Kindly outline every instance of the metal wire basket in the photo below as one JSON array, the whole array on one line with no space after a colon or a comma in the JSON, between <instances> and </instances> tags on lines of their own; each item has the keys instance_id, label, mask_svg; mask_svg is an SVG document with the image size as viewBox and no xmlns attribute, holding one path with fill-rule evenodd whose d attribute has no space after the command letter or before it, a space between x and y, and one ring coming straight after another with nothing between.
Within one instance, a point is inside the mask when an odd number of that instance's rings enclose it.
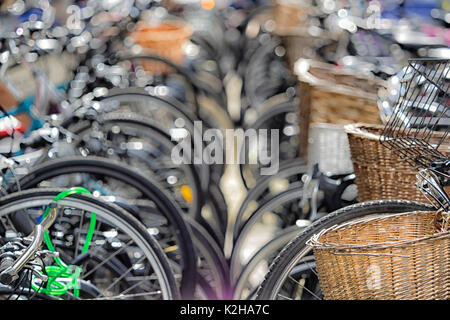
<instances>
[{"instance_id":1,"label":"metal wire basket","mask_svg":"<svg viewBox=\"0 0 450 320\"><path fill-rule=\"evenodd\" d=\"M401 81L400 97L397 102L392 115L388 121L382 134L381 143L414 166L420 168L429 168L434 167L436 163L448 161L450 152L450 143L448 136L450 125L450 59L415 59L410 61Z\"/></svg>"}]
</instances>

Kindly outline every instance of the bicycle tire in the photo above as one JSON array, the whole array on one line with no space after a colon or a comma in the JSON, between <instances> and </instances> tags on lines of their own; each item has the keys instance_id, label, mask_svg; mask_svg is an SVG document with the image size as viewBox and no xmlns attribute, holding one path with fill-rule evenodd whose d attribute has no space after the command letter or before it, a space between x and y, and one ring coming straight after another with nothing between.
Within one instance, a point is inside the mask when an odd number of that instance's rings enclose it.
<instances>
[{"instance_id":1,"label":"bicycle tire","mask_svg":"<svg viewBox=\"0 0 450 320\"><path fill-rule=\"evenodd\" d=\"M160 143L166 146L167 150L171 150L174 145L167 133L156 123L150 119L147 119L132 113L109 113L100 115L97 117L97 121L102 125L116 125L125 124L136 126L141 129L144 130ZM200 179L196 169L195 169L193 164L181 164L180 168L187 177L188 177L189 185L193 192L193 202L189 207L188 214L194 217L199 217L202 204L201 185ZM76 127L73 133L80 134L92 128L91 121L81 121ZM68 128L72 131L70 127Z\"/></svg>"},{"instance_id":2,"label":"bicycle tire","mask_svg":"<svg viewBox=\"0 0 450 320\"><path fill-rule=\"evenodd\" d=\"M248 237L248 235L251 231L257 220L261 218L265 213L269 212L281 204L288 202L295 201L299 200L302 194L303 187L298 185L291 186L292 187L268 200L257 209L238 231L239 235L234 243L232 253L230 264L230 269L232 280L236 279L241 271L243 266L241 266L240 259L241 250L244 246Z\"/></svg>"},{"instance_id":3,"label":"bicycle tire","mask_svg":"<svg viewBox=\"0 0 450 320\"><path fill-rule=\"evenodd\" d=\"M236 216L233 228L233 241L237 241L236 240L239 234L238 230L242 228L243 223L245 223L244 216L246 210L250 202L254 201L259 200L262 194L266 191L269 186L269 183L274 179L282 178L287 178L291 176L300 174L304 174L308 172L308 167L302 164L300 159L294 159L287 162L280 166L278 173L274 176L264 176L257 180L255 186L251 188L248 192L241 205Z\"/></svg>"},{"instance_id":4,"label":"bicycle tire","mask_svg":"<svg viewBox=\"0 0 450 320\"><path fill-rule=\"evenodd\" d=\"M250 125L245 128L258 130L267 128L267 126L264 126L267 121L272 121L284 113L295 113L295 107L291 100L272 107L264 112ZM256 181L258 181L263 176L254 172L261 167L259 163L255 165L250 165L246 162L239 164L239 169L242 181L243 181L246 188L249 189L256 185ZM297 158L299 151L297 147L295 152L292 157L290 156L287 158L282 158L283 154L279 154L280 157L279 162L283 165L287 161ZM248 152L249 146L244 142L240 147L240 154L244 154L247 158L247 154L244 152ZM280 135L280 143L284 135ZM273 129L271 126L269 129Z\"/></svg>"},{"instance_id":5,"label":"bicycle tire","mask_svg":"<svg viewBox=\"0 0 450 320\"><path fill-rule=\"evenodd\" d=\"M263 259L270 259L270 256L277 255L285 245L297 235L302 229L295 225L285 229L276 237L266 244L255 253L243 269L233 287L234 289L233 300L241 300L245 284L247 284L252 271L256 268ZM246 299L251 298L249 295ZM257 289L258 287L254 288Z\"/></svg>"},{"instance_id":6,"label":"bicycle tire","mask_svg":"<svg viewBox=\"0 0 450 320\"><path fill-rule=\"evenodd\" d=\"M144 177L138 172L133 169L128 168L115 161L98 157L83 157L79 156L47 161L35 167L25 176L20 179L20 184L22 189L28 189L36 187L41 182L53 178L59 175L83 172L108 176L127 183L140 191L146 197L152 201L161 209L161 213L167 218L173 227L173 234L176 238L181 254L182 269L181 292L183 296L192 296L195 289L196 257L190 229L184 219L180 209L174 201L170 200L170 196L148 177Z\"/></svg>"},{"instance_id":7,"label":"bicycle tire","mask_svg":"<svg viewBox=\"0 0 450 320\"><path fill-rule=\"evenodd\" d=\"M180 298L177 286L168 261L163 251L157 242L139 221L129 213L118 206L87 194L75 194L62 199L57 203L60 205L77 206L87 211L96 213L98 217L106 216L110 215L111 221L117 221L117 225L122 224L137 236L136 239L140 241L141 245L146 245L152 256L160 265L153 264L153 268L157 267L158 271L165 281L167 287L167 291L166 297L172 299L178 299ZM3 214L8 214L8 210L12 211L41 205L45 206L52 201L54 197L66 189L57 189L53 188L41 189L31 189L12 193L0 198L0 211Z\"/></svg>"},{"instance_id":8,"label":"bicycle tire","mask_svg":"<svg viewBox=\"0 0 450 320\"><path fill-rule=\"evenodd\" d=\"M208 232L197 222L190 219L188 221L191 227L192 231L194 244L198 253L199 259L205 259L207 270L199 276L208 282L210 288L205 291L211 291L212 295L207 297L210 299L225 299L229 286L228 282L229 270L227 262L221 249ZM202 270L198 270L199 274Z\"/></svg>"},{"instance_id":9,"label":"bicycle tire","mask_svg":"<svg viewBox=\"0 0 450 320\"><path fill-rule=\"evenodd\" d=\"M185 121L186 127L193 137L195 128L194 126L194 122L199 120L187 110L185 105L173 98L167 96L161 97L157 95L151 94L142 89L132 88L123 89L119 88L114 88L108 92L107 96L103 97L100 101L107 104L110 100L122 102L145 102L149 104L156 104L160 105L165 109L171 110L169 112ZM211 175L209 166L202 166L198 167L194 166L196 168L201 179L201 185L203 190L207 190ZM145 114L139 111L133 109L132 111L145 116ZM171 128L164 128L165 132L168 133ZM221 173L224 168L219 168Z\"/></svg>"}]
</instances>

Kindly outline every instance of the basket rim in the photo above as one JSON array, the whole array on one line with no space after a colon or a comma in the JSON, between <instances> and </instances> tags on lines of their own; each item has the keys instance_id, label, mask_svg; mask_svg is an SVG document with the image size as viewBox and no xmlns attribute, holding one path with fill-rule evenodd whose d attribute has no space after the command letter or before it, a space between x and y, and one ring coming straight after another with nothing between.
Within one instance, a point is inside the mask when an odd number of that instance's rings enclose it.
<instances>
[{"instance_id":1,"label":"basket rim","mask_svg":"<svg viewBox=\"0 0 450 320\"><path fill-rule=\"evenodd\" d=\"M312 122L310 125L310 130L311 128L324 129L331 129L342 130L345 126L346 125L332 123L318 122Z\"/></svg>"},{"instance_id":2,"label":"basket rim","mask_svg":"<svg viewBox=\"0 0 450 320\"><path fill-rule=\"evenodd\" d=\"M333 81L318 78L309 72L311 67L319 69L323 69L336 75L353 76L360 79L373 81L374 85L378 85L378 87L387 87L387 82L378 77L367 74L360 74L351 69L343 67L337 69L335 65L311 59L301 58L294 63L294 72L299 81L308 83L312 86L320 88L328 91L352 96L376 102L378 99L378 93L369 93L362 89L343 84L338 84L331 82Z\"/></svg>"},{"instance_id":3,"label":"basket rim","mask_svg":"<svg viewBox=\"0 0 450 320\"><path fill-rule=\"evenodd\" d=\"M366 128L371 128L380 129L382 133L385 125L375 124L371 124L360 122L356 123L353 123L345 125L344 124L344 129L347 134L349 134L361 137L367 139L375 140L379 140L382 136L382 134L377 134L373 133L363 130L364 126Z\"/></svg>"},{"instance_id":4,"label":"basket rim","mask_svg":"<svg viewBox=\"0 0 450 320\"><path fill-rule=\"evenodd\" d=\"M359 219L330 227L322 230L318 233L313 235L307 242L307 245L319 250L334 251L351 251L356 249L364 251L384 249L389 248L410 246L417 243L429 240L450 237L450 231L441 232L437 232L427 236L409 240L381 243L376 243L364 245L339 244L328 242L321 242L320 237L326 233L344 228L344 227L357 225L379 220L385 220L394 217L424 213L437 212L436 210L432 211L417 211L389 214L382 214ZM351 254L350 252L346 254Z\"/></svg>"}]
</instances>

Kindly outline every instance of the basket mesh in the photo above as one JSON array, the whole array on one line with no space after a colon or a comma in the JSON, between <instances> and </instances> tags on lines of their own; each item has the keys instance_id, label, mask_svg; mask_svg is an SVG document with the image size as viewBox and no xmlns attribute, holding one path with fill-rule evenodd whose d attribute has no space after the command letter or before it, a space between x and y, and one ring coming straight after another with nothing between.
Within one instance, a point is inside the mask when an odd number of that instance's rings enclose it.
<instances>
[{"instance_id":1,"label":"basket mesh","mask_svg":"<svg viewBox=\"0 0 450 320\"><path fill-rule=\"evenodd\" d=\"M448 141L448 135L450 124L449 92L450 82L450 59L414 59L409 62L401 82L401 92L393 113L387 124L381 137L381 143L396 153L403 159L417 167L430 168L437 162L447 162L450 151L450 141Z\"/></svg>"}]
</instances>

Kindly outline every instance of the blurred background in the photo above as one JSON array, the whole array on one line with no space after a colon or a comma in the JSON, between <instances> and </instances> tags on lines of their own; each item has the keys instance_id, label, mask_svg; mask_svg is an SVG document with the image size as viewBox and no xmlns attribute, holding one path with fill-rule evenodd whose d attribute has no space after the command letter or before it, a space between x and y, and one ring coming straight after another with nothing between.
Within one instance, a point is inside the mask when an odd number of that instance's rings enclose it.
<instances>
[{"instance_id":1,"label":"blurred background","mask_svg":"<svg viewBox=\"0 0 450 320\"><path fill-rule=\"evenodd\" d=\"M60 128L77 133L82 143L75 148L67 148L61 143L46 153L52 158L76 154L84 156L99 155L122 161L146 174L159 178L160 186L179 206L184 217L195 218L204 236L195 238L202 257L197 263L203 270L203 298L252 298L268 270L270 263L288 241L303 228L328 213L359 200L346 136L338 126L354 122L383 123L392 113L392 107L399 94L399 79L410 58L450 58L450 0L236 0L95 0L81 1L59 0L0 0L0 103L12 116L0 119L1 151L5 154L27 154L20 141L38 135L54 144L65 131L52 128ZM182 137L195 132L194 123L202 120L203 129L280 129L279 170L275 176L262 176L260 170L268 163L251 162L262 149L270 153L270 145L254 144L249 139L222 146L222 152L241 151L247 161L235 164L192 164L188 166L174 166L169 158L174 136ZM120 122L124 116L147 120L146 129L135 127L137 140L123 140L118 133L127 132ZM122 118L114 118L110 127L105 124L111 113L120 113ZM86 129L83 122L66 122L74 117L88 121L91 130ZM338 88L345 99L327 93L330 88ZM213 248L202 247L200 239L214 243ZM74 144L65 137L65 144Z\"/></svg>"}]
</instances>

